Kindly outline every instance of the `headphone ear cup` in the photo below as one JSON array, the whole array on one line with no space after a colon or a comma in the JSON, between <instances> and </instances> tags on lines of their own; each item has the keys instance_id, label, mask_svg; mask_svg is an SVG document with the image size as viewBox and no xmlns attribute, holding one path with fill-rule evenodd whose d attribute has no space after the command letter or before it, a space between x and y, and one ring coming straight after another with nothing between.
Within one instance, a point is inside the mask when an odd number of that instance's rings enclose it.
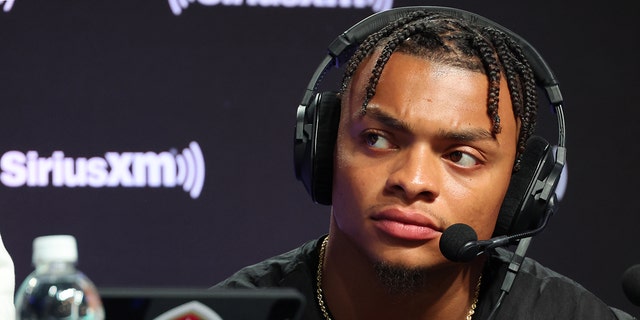
<instances>
[{"instance_id":1,"label":"headphone ear cup","mask_svg":"<svg viewBox=\"0 0 640 320\"><path fill-rule=\"evenodd\" d=\"M297 178L303 182L307 191L311 196L313 201L320 204L331 205L333 167L333 157L340 114L340 99L336 92L325 92L323 93L316 93L310 104L303 110L298 110L298 121L296 127L296 133L294 153L295 168Z\"/></svg>"},{"instance_id":2,"label":"headphone ear cup","mask_svg":"<svg viewBox=\"0 0 640 320\"><path fill-rule=\"evenodd\" d=\"M548 142L544 138L537 136L532 136L527 142L527 146L521 160L520 169L512 174L511 180L499 214L493 236L511 235L529 231L539 226L544 218L547 205L547 201L538 199L535 197L538 192L536 185L546 180L554 166L555 160Z\"/></svg>"}]
</instances>

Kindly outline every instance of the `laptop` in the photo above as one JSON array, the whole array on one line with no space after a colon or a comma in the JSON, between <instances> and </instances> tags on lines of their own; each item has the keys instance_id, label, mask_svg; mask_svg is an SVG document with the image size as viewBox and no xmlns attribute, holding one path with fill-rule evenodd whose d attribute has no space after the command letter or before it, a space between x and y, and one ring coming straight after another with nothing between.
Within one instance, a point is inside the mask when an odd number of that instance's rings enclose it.
<instances>
[{"instance_id":1,"label":"laptop","mask_svg":"<svg viewBox=\"0 0 640 320\"><path fill-rule=\"evenodd\" d=\"M306 300L297 290L290 288L230 289L155 288L133 288L121 287L119 288L100 288L99 291L105 312L106 320L300 320Z\"/></svg>"}]
</instances>

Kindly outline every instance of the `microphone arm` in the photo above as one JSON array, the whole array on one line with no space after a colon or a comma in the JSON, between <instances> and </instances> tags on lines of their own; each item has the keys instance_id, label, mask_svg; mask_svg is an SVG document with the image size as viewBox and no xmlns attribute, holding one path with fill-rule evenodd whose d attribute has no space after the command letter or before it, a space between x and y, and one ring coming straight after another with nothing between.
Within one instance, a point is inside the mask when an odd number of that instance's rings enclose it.
<instances>
[{"instance_id":1,"label":"microphone arm","mask_svg":"<svg viewBox=\"0 0 640 320\"><path fill-rule=\"evenodd\" d=\"M556 198L554 194L550 199L542 223L536 228L532 230L508 236L499 236L488 240L474 241L468 241L458 250L456 258L460 261L469 261L483 253L494 249L498 247L505 246L519 239L518 245L511 259L501 287L501 293L497 301L492 308L487 320L493 320L496 316L503 300L510 291L517 275L523 262L532 237L544 230L551 216L554 212L556 208Z\"/></svg>"},{"instance_id":2,"label":"microphone arm","mask_svg":"<svg viewBox=\"0 0 640 320\"><path fill-rule=\"evenodd\" d=\"M517 240L533 237L545 229L548 222L556 207L555 196L552 196L546 209L542 223L535 229L507 236L507 235L500 236L485 240L473 240L465 242L463 245L452 251L449 249L442 252L449 260L460 262L467 262L484 253L499 247L507 246ZM441 244L441 251L442 249L442 242Z\"/></svg>"},{"instance_id":3,"label":"microphone arm","mask_svg":"<svg viewBox=\"0 0 640 320\"><path fill-rule=\"evenodd\" d=\"M498 237L492 238L488 240L480 240L475 242L479 249L478 255L485 251L493 250L498 247L506 246L516 240L533 237L545 229L548 222L553 212L553 206L549 206L545 212L544 218L541 224L535 229L520 233L508 236L503 235ZM473 245L473 242L469 242L462 248Z\"/></svg>"},{"instance_id":4,"label":"microphone arm","mask_svg":"<svg viewBox=\"0 0 640 320\"><path fill-rule=\"evenodd\" d=\"M536 235L545 229L549 220L551 216L555 210L556 206L556 199L555 195L549 199L549 203L545 211L544 219L540 225L535 229L520 233L509 236L503 236L495 238L500 242L495 245L488 245L485 250L490 250L500 246L506 245L515 240L532 237Z\"/></svg>"}]
</instances>

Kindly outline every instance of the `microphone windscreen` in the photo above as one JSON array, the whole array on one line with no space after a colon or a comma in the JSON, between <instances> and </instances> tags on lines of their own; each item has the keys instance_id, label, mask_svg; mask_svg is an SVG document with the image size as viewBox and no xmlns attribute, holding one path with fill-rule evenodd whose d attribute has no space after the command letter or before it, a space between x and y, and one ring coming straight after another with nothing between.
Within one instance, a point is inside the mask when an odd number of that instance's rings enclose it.
<instances>
[{"instance_id":1,"label":"microphone windscreen","mask_svg":"<svg viewBox=\"0 0 640 320\"><path fill-rule=\"evenodd\" d=\"M637 264L628 268L623 274L622 279L622 284L623 290L627 299L635 305L640 307L640 264Z\"/></svg>"},{"instance_id":2,"label":"microphone windscreen","mask_svg":"<svg viewBox=\"0 0 640 320\"><path fill-rule=\"evenodd\" d=\"M448 259L452 261L461 261L461 251L468 242L477 241L477 234L469 225L458 223L449 227L442 233L439 245L441 253Z\"/></svg>"}]
</instances>

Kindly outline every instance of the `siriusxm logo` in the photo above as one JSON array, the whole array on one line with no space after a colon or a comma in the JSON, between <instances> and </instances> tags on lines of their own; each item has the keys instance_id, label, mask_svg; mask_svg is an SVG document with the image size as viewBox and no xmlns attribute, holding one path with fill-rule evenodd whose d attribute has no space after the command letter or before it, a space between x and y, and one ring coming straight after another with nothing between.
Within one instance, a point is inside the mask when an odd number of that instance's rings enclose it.
<instances>
[{"instance_id":1,"label":"siriusxm logo","mask_svg":"<svg viewBox=\"0 0 640 320\"><path fill-rule=\"evenodd\" d=\"M179 154L175 149L159 153L151 152L106 152L104 157L95 157L87 158L83 157L73 158L65 156L64 151L53 151L50 157L43 157L36 151L6 151L0 159L0 182L8 187L91 187L95 188L110 187L160 187L171 188L180 186L195 199L199 197L204 183L205 167L203 155L198 143L194 141Z\"/></svg>"},{"instance_id":2,"label":"siriusxm logo","mask_svg":"<svg viewBox=\"0 0 640 320\"><path fill-rule=\"evenodd\" d=\"M15 0L0 0L0 6L2 6L4 12L9 12L12 8Z\"/></svg>"},{"instance_id":3,"label":"siriusxm logo","mask_svg":"<svg viewBox=\"0 0 640 320\"><path fill-rule=\"evenodd\" d=\"M287 8L298 7L339 8L362 8L371 7L373 11L378 12L390 9L393 5L393 0L168 0L172 12L177 16L192 3L197 2L202 5L209 6L241 6L243 5L255 7L283 7Z\"/></svg>"}]
</instances>

